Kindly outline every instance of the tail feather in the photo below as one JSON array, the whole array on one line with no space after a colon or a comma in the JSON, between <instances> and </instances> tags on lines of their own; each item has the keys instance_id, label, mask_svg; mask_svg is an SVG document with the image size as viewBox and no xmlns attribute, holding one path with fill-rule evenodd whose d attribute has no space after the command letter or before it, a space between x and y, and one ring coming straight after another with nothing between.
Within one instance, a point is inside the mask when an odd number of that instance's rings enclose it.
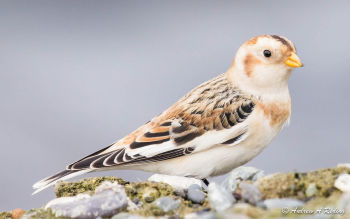
<instances>
[{"instance_id":1,"label":"tail feather","mask_svg":"<svg viewBox=\"0 0 350 219\"><path fill-rule=\"evenodd\" d=\"M65 180L81 175L93 171L90 169L85 169L81 170L65 170L58 173L54 175L43 179L33 185L33 189L35 189L35 191L31 194L33 195L53 185L58 181L61 180Z\"/></svg>"}]
</instances>

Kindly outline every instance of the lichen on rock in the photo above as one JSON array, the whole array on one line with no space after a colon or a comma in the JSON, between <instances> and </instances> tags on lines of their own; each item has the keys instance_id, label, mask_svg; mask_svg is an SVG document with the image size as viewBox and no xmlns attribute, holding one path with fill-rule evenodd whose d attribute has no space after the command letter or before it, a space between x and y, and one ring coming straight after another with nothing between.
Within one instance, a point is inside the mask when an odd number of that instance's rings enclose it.
<instances>
[{"instance_id":1,"label":"lichen on rock","mask_svg":"<svg viewBox=\"0 0 350 219\"><path fill-rule=\"evenodd\" d=\"M68 217L58 217L53 213L51 209L48 209L38 208L36 209L32 209L26 212L21 218L22 219L68 219Z\"/></svg>"},{"instance_id":2,"label":"lichen on rock","mask_svg":"<svg viewBox=\"0 0 350 219\"><path fill-rule=\"evenodd\" d=\"M296 172L284 173L279 173L264 177L258 180L258 186L263 195L263 199L273 198L277 198L292 197L302 200L306 200L308 198L306 192L309 185L313 183L317 190L314 194L315 197L329 197L333 192L338 190L334 186L334 182L339 175L345 173L350 173L350 169L346 167L338 167L334 168L331 168L312 171L305 173Z\"/></svg>"},{"instance_id":3,"label":"lichen on rock","mask_svg":"<svg viewBox=\"0 0 350 219\"><path fill-rule=\"evenodd\" d=\"M59 182L55 187L55 191L56 197L63 197L74 196L78 194L85 193L87 193L92 194L99 185L106 181L113 182L118 182L118 184L123 185L124 185L129 182L117 177L94 177L92 178L88 178L80 180L76 182Z\"/></svg>"},{"instance_id":4,"label":"lichen on rock","mask_svg":"<svg viewBox=\"0 0 350 219\"><path fill-rule=\"evenodd\" d=\"M326 207L350 209L350 193L346 193L350 181L339 178L342 174L350 174L350 167L342 165L337 167L312 171L304 173L299 172L279 173L267 176L250 177L252 173L258 172L250 168L241 168L231 173L222 184L218 184L216 187L224 187L216 192L214 182L209 185L209 196L202 186L196 184L191 186L190 182L196 179L188 179L188 185L182 187L183 193L179 193L179 182L178 178L162 176L162 180L167 180L171 183L146 181L142 182L128 182L116 177L102 177L90 178L74 182L60 182L55 189L57 197L76 197L80 194L84 196L94 197L105 202L105 198L99 199L101 195L110 196L106 192L110 193L124 191L124 196L127 201L117 210L110 204L95 210L99 212L106 209L112 213L99 214L103 219L116 218L156 218L160 217L169 218L200 218L204 217L213 218L230 218L234 217L241 218L257 219L288 218L310 216L306 214L282 214L281 209L285 206L291 208L297 207L309 210L314 210ZM50 219L57 218L64 219L50 209L40 208L27 211L21 218L28 219L46 218ZM11 213L1 212L0 219L8 219L14 217ZM326 218L344 218L342 214ZM341 186L334 184L337 179L341 182ZM85 201L79 204L86 206ZM177 179L176 183L171 181ZM121 203L120 201L110 203ZM258 173L263 173L259 169ZM235 197L237 202L233 201ZM345 215L350 217L349 213Z\"/></svg>"},{"instance_id":5,"label":"lichen on rock","mask_svg":"<svg viewBox=\"0 0 350 219\"><path fill-rule=\"evenodd\" d=\"M125 189L127 194L132 201L136 199L142 201L142 206L138 209L131 213L143 216L154 216L173 215L177 214L178 215L184 215L207 207L209 202L205 202L201 205L196 205L190 201L182 198L184 197L177 196L172 187L168 184L160 182L155 182L148 181L144 182L132 182L125 185ZM180 200L180 206L176 210L167 212L164 211L155 205L154 201L162 197L171 197L177 200Z\"/></svg>"},{"instance_id":6,"label":"lichen on rock","mask_svg":"<svg viewBox=\"0 0 350 219\"><path fill-rule=\"evenodd\" d=\"M173 189L170 185L164 183L160 183L145 181L147 182L132 182L128 184L125 185L125 189L127 194L131 200L138 199L146 203L150 203L160 197L165 196L173 195L174 190Z\"/></svg>"},{"instance_id":7,"label":"lichen on rock","mask_svg":"<svg viewBox=\"0 0 350 219\"><path fill-rule=\"evenodd\" d=\"M0 219L12 219L12 214L9 212L0 212Z\"/></svg>"}]
</instances>

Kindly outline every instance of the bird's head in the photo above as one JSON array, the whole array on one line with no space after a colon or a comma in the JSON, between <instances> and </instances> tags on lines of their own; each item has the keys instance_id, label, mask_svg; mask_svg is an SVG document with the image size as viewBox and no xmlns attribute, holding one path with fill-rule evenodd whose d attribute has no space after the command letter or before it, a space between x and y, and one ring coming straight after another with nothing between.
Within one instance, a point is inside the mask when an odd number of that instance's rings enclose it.
<instances>
[{"instance_id":1,"label":"bird's head","mask_svg":"<svg viewBox=\"0 0 350 219\"><path fill-rule=\"evenodd\" d=\"M251 39L242 45L237 52L231 68L228 72L232 78L239 82L242 86L256 90L270 90L273 92L278 90L278 88L282 86L287 87L287 82L293 68L302 67L303 65L296 54L296 50L292 42L284 37L275 35L263 35Z\"/></svg>"}]
</instances>

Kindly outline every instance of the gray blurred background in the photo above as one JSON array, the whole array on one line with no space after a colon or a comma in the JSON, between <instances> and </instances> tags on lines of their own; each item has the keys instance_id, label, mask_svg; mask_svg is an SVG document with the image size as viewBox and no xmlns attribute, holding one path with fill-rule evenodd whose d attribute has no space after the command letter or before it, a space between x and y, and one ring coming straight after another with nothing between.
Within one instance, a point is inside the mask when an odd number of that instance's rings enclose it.
<instances>
[{"instance_id":1,"label":"gray blurred background","mask_svg":"<svg viewBox=\"0 0 350 219\"><path fill-rule=\"evenodd\" d=\"M290 88L293 104L291 123L264 152L248 164L263 169L268 173L296 170L301 171L334 166L342 162L350 162L349 127L350 121L349 110L350 16L350 1L319 1L315 2L307 1L202 1L67 1L3 1L0 4L0 132L1 149L0 170L0 211L21 208L27 209L40 206L55 196L51 188L31 197L31 185L40 179L63 169L66 165L111 143L127 134L165 109L195 86L227 70L239 45L253 36L264 34L281 34L294 42L305 67L295 70L290 80ZM144 180L151 174L135 171L111 171L87 176L114 175L130 180ZM219 182L222 178L211 179Z\"/></svg>"}]
</instances>

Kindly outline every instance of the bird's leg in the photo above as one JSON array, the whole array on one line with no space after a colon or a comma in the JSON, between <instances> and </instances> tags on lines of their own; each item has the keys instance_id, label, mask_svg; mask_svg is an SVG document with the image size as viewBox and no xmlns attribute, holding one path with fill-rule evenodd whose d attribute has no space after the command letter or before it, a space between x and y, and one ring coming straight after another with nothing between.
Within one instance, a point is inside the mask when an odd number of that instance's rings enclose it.
<instances>
[{"instance_id":1,"label":"bird's leg","mask_svg":"<svg viewBox=\"0 0 350 219\"><path fill-rule=\"evenodd\" d=\"M205 178L204 178L202 179L201 179L203 183L207 186L209 185L209 181Z\"/></svg>"}]
</instances>

